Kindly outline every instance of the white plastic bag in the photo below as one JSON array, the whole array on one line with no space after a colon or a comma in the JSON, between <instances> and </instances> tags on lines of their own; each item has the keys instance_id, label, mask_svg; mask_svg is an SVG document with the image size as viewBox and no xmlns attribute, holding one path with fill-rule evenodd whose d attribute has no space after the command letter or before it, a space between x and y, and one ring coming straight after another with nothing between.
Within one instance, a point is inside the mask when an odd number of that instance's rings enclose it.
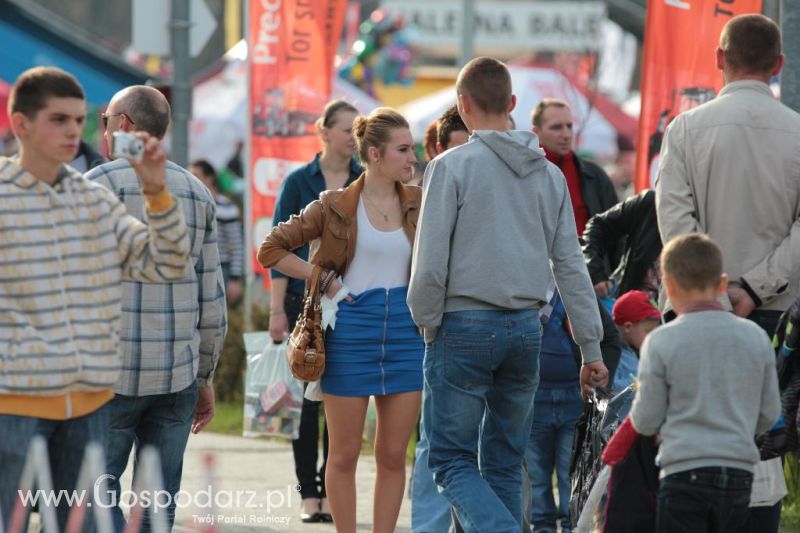
<instances>
[{"instance_id":1,"label":"white plastic bag","mask_svg":"<svg viewBox=\"0 0 800 533\"><path fill-rule=\"evenodd\" d=\"M574 531L577 533L591 533L596 530L596 522L598 511L603 511L604 501L604 497L607 493L611 470L610 466L604 465L597 477L590 491L580 515L577 526Z\"/></svg>"},{"instance_id":2,"label":"white plastic bag","mask_svg":"<svg viewBox=\"0 0 800 533\"><path fill-rule=\"evenodd\" d=\"M758 462L755 466L751 496L750 507L773 506L788 493L783 466L780 456L767 460Z\"/></svg>"},{"instance_id":3,"label":"white plastic bag","mask_svg":"<svg viewBox=\"0 0 800 533\"><path fill-rule=\"evenodd\" d=\"M268 332L244 333L247 356L247 367L245 379L244 424L243 436L252 437L265 435L280 436L291 439L298 439L303 395L303 385L291 375L286 356L287 340L280 344L275 344L270 337Z\"/></svg>"}]
</instances>

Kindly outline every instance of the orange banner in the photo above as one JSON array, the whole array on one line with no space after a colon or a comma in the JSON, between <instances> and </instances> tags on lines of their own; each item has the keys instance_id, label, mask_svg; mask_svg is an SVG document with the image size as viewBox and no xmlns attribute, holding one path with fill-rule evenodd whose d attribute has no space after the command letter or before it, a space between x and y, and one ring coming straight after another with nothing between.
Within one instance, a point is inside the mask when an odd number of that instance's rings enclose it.
<instances>
[{"instance_id":1,"label":"orange banner","mask_svg":"<svg viewBox=\"0 0 800 533\"><path fill-rule=\"evenodd\" d=\"M248 249L255 272L264 273L254 257L260 243L271 228L275 203L283 180L290 172L311 160L321 147L314 124L330 97L335 53L341 36L346 0L250 0L248 32L249 68L249 111L251 119L249 168L252 239Z\"/></svg>"},{"instance_id":2,"label":"orange banner","mask_svg":"<svg viewBox=\"0 0 800 533\"><path fill-rule=\"evenodd\" d=\"M721 72L716 68L715 53L722 28L732 17L747 13L761 13L762 0L649 0L647 9L641 91L642 100L638 134L635 185L637 191L653 187L663 135L668 124L676 115L714 98L722 87Z\"/></svg>"}]
</instances>

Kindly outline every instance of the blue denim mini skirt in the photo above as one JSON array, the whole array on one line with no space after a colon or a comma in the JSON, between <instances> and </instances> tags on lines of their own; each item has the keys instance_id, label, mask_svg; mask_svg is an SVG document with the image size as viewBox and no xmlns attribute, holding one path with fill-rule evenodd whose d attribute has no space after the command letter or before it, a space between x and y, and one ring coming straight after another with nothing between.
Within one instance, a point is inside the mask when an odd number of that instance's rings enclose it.
<instances>
[{"instance_id":1,"label":"blue denim mini skirt","mask_svg":"<svg viewBox=\"0 0 800 533\"><path fill-rule=\"evenodd\" d=\"M423 380L422 364L424 355L424 343L412 319L406 301L407 287L387 289L380 288L371 289L357 295L350 294L354 302L340 301L337 314L335 330L326 330L326 369L320 381L323 393L341 396L361 397L373 395L377 396L422 390Z\"/></svg>"}]
</instances>

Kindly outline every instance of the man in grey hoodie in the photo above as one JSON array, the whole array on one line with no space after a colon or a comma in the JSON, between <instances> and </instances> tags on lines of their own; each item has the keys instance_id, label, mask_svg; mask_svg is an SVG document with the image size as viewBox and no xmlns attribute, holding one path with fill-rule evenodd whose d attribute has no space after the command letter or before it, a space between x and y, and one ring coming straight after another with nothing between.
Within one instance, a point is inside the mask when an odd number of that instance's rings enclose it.
<instances>
[{"instance_id":1,"label":"man in grey hoodie","mask_svg":"<svg viewBox=\"0 0 800 533\"><path fill-rule=\"evenodd\" d=\"M531 429L533 400L538 381L538 360L541 329L538 310L545 300L549 281L554 275L583 358L580 379L584 394L608 381L608 373L602 361L599 343L603 332L591 282L582 258L566 182L559 169L547 161L534 133L519 131L507 132L508 114L516 104L507 67L493 58L476 58L462 69L457 82L458 112L472 134L468 142L435 158L426 169L424 198L413 255L408 301L414 319L425 331L426 352L424 366L423 423L430 442L429 466L466 532L519 533L522 521L522 460Z\"/></svg>"}]
</instances>

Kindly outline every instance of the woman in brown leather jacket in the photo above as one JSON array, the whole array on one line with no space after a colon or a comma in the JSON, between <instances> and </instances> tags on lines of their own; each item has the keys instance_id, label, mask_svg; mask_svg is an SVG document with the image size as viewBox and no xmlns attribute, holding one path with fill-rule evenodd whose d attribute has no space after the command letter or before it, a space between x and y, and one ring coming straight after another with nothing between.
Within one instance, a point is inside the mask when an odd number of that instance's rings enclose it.
<instances>
[{"instance_id":1,"label":"woman in brown leather jacket","mask_svg":"<svg viewBox=\"0 0 800 533\"><path fill-rule=\"evenodd\" d=\"M350 292L339 304L335 328L326 331L326 369L321 381L330 438L329 456L326 473L326 488L337 531L350 533L356 531L356 506L355 473L369 398L375 395L378 419L375 450L377 468L373 525L373 532L393 532L404 493L406 448L417 419L421 395L424 346L412 320L406 302L412 247L421 201L421 188L405 185L412 177L415 158L408 122L394 110L379 107L367 117L360 117L353 123L360 157L367 170L359 179L343 190L325 192L295 217L275 227L262 244L257 257L260 263L293 277L310 280L313 264L323 267L322 288L331 298L345 285ZM310 262L303 261L289 252L311 241Z\"/></svg>"},{"instance_id":2,"label":"woman in brown leather jacket","mask_svg":"<svg viewBox=\"0 0 800 533\"><path fill-rule=\"evenodd\" d=\"M357 146L352 132L354 119L359 115L358 110L346 101L339 99L328 103L316 125L324 149L308 164L296 169L285 178L275 205L273 217L273 227L289 220L291 216L299 214L305 206L316 200L324 190L333 190L345 187L355 181L364 171L355 157ZM329 436L326 424L322 429L322 463L319 467L320 402L303 398L298 438L292 441L293 452L302 508L300 518L302 522L328 522L332 521L325 488L325 472L327 464ZM303 306L304 282L300 279L289 279L274 269L270 272L272 280L269 328L272 339L279 343L285 339L293 329ZM305 260L309 258L309 246L302 246L292 252Z\"/></svg>"}]
</instances>

